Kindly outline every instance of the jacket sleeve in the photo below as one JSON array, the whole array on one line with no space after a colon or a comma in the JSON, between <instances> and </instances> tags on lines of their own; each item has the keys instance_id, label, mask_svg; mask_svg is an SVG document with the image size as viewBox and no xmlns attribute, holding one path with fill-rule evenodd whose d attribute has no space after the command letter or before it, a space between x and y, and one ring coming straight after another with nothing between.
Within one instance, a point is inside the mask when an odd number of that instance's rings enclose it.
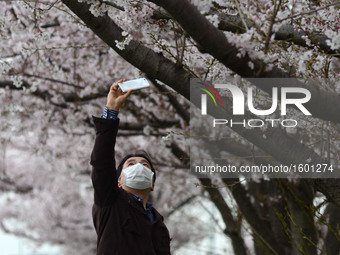
<instances>
[{"instance_id":1,"label":"jacket sleeve","mask_svg":"<svg viewBox=\"0 0 340 255\"><path fill-rule=\"evenodd\" d=\"M118 128L119 122L119 118L115 120L111 120L107 119L99 118L92 116L95 125L96 133L95 143L91 155L91 159L90 163L92 166L91 178L94 189L94 203L99 206L106 206L111 204L114 200L118 193L117 178L117 174L115 164L115 154L114 150Z\"/></svg>"}]
</instances>

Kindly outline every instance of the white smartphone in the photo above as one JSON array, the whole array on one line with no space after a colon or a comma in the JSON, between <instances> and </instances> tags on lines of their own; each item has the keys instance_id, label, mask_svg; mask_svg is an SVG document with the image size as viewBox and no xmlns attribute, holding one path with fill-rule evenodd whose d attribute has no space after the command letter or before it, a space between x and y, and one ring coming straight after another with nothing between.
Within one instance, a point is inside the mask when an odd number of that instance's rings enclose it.
<instances>
[{"instance_id":1,"label":"white smartphone","mask_svg":"<svg viewBox=\"0 0 340 255\"><path fill-rule=\"evenodd\" d=\"M138 78L140 79L136 79L123 82L118 84L122 91L125 92L131 89L135 89L134 90L145 88L151 86L146 78Z\"/></svg>"}]
</instances>

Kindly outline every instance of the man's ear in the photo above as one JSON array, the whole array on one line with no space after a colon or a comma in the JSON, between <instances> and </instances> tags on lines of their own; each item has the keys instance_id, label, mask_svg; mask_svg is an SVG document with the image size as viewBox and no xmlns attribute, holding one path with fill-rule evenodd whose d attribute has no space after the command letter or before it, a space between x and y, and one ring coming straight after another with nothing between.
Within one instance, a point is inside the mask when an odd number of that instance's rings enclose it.
<instances>
[{"instance_id":1,"label":"man's ear","mask_svg":"<svg viewBox=\"0 0 340 255\"><path fill-rule=\"evenodd\" d=\"M124 179L124 175L122 172L120 176L118 179L118 187L121 188L123 187L123 181L124 183L123 177Z\"/></svg>"}]
</instances>

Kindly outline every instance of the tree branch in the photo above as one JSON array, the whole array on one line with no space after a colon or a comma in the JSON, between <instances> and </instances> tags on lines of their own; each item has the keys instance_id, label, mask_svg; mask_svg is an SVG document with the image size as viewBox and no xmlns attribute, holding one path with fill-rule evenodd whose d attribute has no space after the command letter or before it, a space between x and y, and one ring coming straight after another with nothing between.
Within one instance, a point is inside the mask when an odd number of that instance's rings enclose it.
<instances>
[{"instance_id":1,"label":"tree branch","mask_svg":"<svg viewBox=\"0 0 340 255\"><path fill-rule=\"evenodd\" d=\"M191 77L191 75L182 68L176 65L171 61L163 57L162 54L158 54L133 39L123 50L117 48L115 41L121 41L125 38L121 35L122 29L118 26L106 15L95 18L89 10L89 5L84 3L80 3L76 0L62 0L62 2L86 24L93 32L122 57L131 64L145 73L151 78L155 78L170 86L178 92L188 98L189 98L189 86L183 86L183 84L188 84ZM176 80L172 79L173 75L181 78Z\"/></svg>"},{"instance_id":2,"label":"tree branch","mask_svg":"<svg viewBox=\"0 0 340 255\"><path fill-rule=\"evenodd\" d=\"M339 58L339 53L340 49L334 50L331 49L327 42L330 38L320 33L316 32L307 32L302 30L296 31L293 26L286 24L281 26L279 30L275 32L275 36L274 39L284 41L291 42L297 45L311 49L315 46L310 46L306 44L306 40L302 38L307 35L308 37L314 45L318 45L326 54L334 55L334 56ZM218 14L220 23L219 21L218 27L220 30L227 31L235 33L245 33L246 29L240 17L235 15L231 15L223 13L218 12L216 9L212 8L208 14ZM246 19L247 26L251 27L254 26L252 22Z\"/></svg>"},{"instance_id":3,"label":"tree branch","mask_svg":"<svg viewBox=\"0 0 340 255\"><path fill-rule=\"evenodd\" d=\"M232 154L241 159L244 159L256 165L267 164L274 164L276 163L272 156L268 154L254 146L248 146L241 143L238 143L234 141L230 142L220 139L221 140L216 140L214 141L214 145L217 149L221 151L225 151Z\"/></svg>"},{"instance_id":4,"label":"tree branch","mask_svg":"<svg viewBox=\"0 0 340 255\"><path fill-rule=\"evenodd\" d=\"M0 191L5 192L12 191L16 193L26 194L27 193L31 192L33 189L33 187L29 186L20 186L18 185L12 180L7 177L4 177L0 178Z\"/></svg>"},{"instance_id":5,"label":"tree branch","mask_svg":"<svg viewBox=\"0 0 340 255\"><path fill-rule=\"evenodd\" d=\"M0 227L5 233L17 236L18 237L23 237L28 239L31 240L38 242L42 241L38 238L34 237L34 236L27 233L23 231L17 230L11 230L5 226L6 225L2 222L0 222Z\"/></svg>"},{"instance_id":6,"label":"tree branch","mask_svg":"<svg viewBox=\"0 0 340 255\"><path fill-rule=\"evenodd\" d=\"M212 201L215 205L219 211L225 223L226 227L224 233L231 238L235 254L242 255L242 254L246 255L247 254L244 241L241 235L240 230L240 223L233 216L230 209L227 204L225 200L220 192L217 188L213 186L211 180L208 178L199 178L199 180L205 189L208 193Z\"/></svg>"},{"instance_id":7,"label":"tree branch","mask_svg":"<svg viewBox=\"0 0 340 255\"><path fill-rule=\"evenodd\" d=\"M244 241L241 236L239 223L234 218L229 207L228 206L222 195L218 189L212 185L210 178L197 178L201 183L210 196L211 200L219 211L224 222L226 226L224 233L231 238L235 254L245 255L247 254ZM184 151L173 141L170 145L172 153L180 160L186 165L189 163L189 155Z\"/></svg>"},{"instance_id":8,"label":"tree branch","mask_svg":"<svg viewBox=\"0 0 340 255\"><path fill-rule=\"evenodd\" d=\"M70 103L74 103L85 102L91 100L96 99L107 96L107 92L102 91L98 91L98 92L87 95L83 97L79 97L78 93L73 92L67 93L62 93L61 95L65 101L65 102ZM44 91L37 89L34 91L29 93L45 101L48 101L52 104L62 108L66 108L68 106L64 103L59 103L51 102L51 98L53 97L48 91ZM8 88L12 90L17 90L30 89L31 85L28 81L24 80L22 86L18 87L14 85L13 81L7 80L0 80L0 88Z\"/></svg>"},{"instance_id":9,"label":"tree branch","mask_svg":"<svg viewBox=\"0 0 340 255\"><path fill-rule=\"evenodd\" d=\"M274 39L284 41L291 42L297 45L311 49L314 49L314 46L310 46L306 44L306 40L302 36L308 36L312 43L319 46L326 54L334 55L334 57L340 58L339 53L340 49L332 50L326 41L330 39L323 34L316 32L306 32L302 30L296 31L293 26L287 24L282 26L281 26L279 30L275 32L275 36ZM225 13L220 13L216 7L212 7L206 15L218 15L219 21L218 28L223 31L229 31L235 33L245 33L247 28L255 26L250 20L243 19L238 15L232 15ZM158 10L155 10L151 18L154 19L171 19L172 17L167 15L163 13ZM125 11L125 9L110 2L104 1L103 2L121 11Z\"/></svg>"},{"instance_id":10,"label":"tree branch","mask_svg":"<svg viewBox=\"0 0 340 255\"><path fill-rule=\"evenodd\" d=\"M74 84L67 82L54 79L46 77L44 77L37 75L25 73L23 73L24 76L31 77L43 80L46 80L51 82L58 83L72 87L82 89L84 89L84 87L76 84Z\"/></svg>"},{"instance_id":11,"label":"tree branch","mask_svg":"<svg viewBox=\"0 0 340 255\"><path fill-rule=\"evenodd\" d=\"M193 195L186 198L186 199L182 201L172 208L172 210L167 213L168 218L170 216L178 210L184 206L191 203L191 201L195 199L197 196L195 195Z\"/></svg>"},{"instance_id":12,"label":"tree branch","mask_svg":"<svg viewBox=\"0 0 340 255\"><path fill-rule=\"evenodd\" d=\"M328 231L326 235L324 246L326 254L329 255L338 255L340 252L340 208L331 203L329 203L326 208L325 213L328 217L328 222L329 226Z\"/></svg>"},{"instance_id":13,"label":"tree branch","mask_svg":"<svg viewBox=\"0 0 340 255\"><path fill-rule=\"evenodd\" d=\"M150 79L151 81L159 91L165 93L173 107L175 108L177 113L183 118L186 123L189 123L190 119L189 105L184 105L180 103L176 97L172 93L168 93L171 92L164 86L163 86L160 84L154 79Z\"/></svg>"},{"instance_id":14,"label":"tree branch","mask_svg":"<svg viewBox=\"0 0 340 255\"><path fill-rule=\"evenodd\" d=\"M12 90L22 90L22 88L29 89L31 86L27 81L23 80L23 83L21 87L18 87L14 85L13 81L7 80L0 80L0 88L8 88ZM48 100L52 97L48 92L42 91L38 89L37 90L31 93L32 94L44 100Z\"/></svg>"},{"instance_id":15,"label":"tree branch","mask_svg":"<svg viewBox=\"0 0 340 255\"><path fill-rule=\"evenodd\" d=\"M189 35L197 42L200 47L217 59L223 64L239 75L246 78L256 77L256 73L260 68L261 62L251 59L247 54L240 59L237 55L239 51L237 47L230 43L224 34L210 23L197 9L197 8L185 0L170 0L166 1L154 0L148 0L162 7L169 12ZM326 91L315 85L311 84L307 86L300 82L289 84L284 84L284 86L299 87L307 89L311 92L311 100L305 104L306 108L316 117L322 119L340 123L339 113L340 111L340 94ZM289 74L274 66L273 69L262 73L262 77L271 78L288 78ZM253 79L253 84L271 95L273 86L281 88L283 84L271 82L266 83ZM249 66L250 61L254 63L255 67L253 71Z\"/></svg>"},{"instance_id":16,"label":"tree branch","mask_svg":"<svg viewBox=\"0 0 340 255\"><path fill-rule=\"evenodd\" d=\"M291 218L290 223L290 232L293 246L292 247L292 254L297 254L303 250L305 254L316 255L318 246L317 243L317 236L314 221L312 208L313 204L314 193L311 187L303 180L295 183L291 183L285 182L286 196L284 196L287 201L288 208L287 209L287 216Z\"/></svg>"}]
</instances>

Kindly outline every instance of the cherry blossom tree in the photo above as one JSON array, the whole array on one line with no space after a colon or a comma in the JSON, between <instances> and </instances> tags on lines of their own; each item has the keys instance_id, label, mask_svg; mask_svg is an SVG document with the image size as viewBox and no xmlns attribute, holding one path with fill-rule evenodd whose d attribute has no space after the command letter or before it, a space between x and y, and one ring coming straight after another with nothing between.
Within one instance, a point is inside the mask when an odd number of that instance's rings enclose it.
<instances>
[{"instance_id":1,"label":"cherry blossom tree","mask_svg":"<svg viewBox=\"0 0 340 255\"><path fill-rule=\"evenodd\" d=\"M231 243L235 254L338 254L340 250L339 223L340 185L337 179L280 179L198 178L188 171L190 158L188 143L190 135L190 79L225 80L229 77L294 78L326 78L336 81L327 85L313 84L304 85L311 93L311 99L305 106L312 114L295 134L290 134L285 128L251 129L227 128L229 142L219 144L223 154L231 163L244 162L260 164L274 161L281 164L307 162L332 164L335 172L340 170L340 85L335 79L339 78L340 20L340 3L336 1L295 1L291 0L255 1L251 0L209 1L170 0L166 1L92 0L24 0L22 1L0 1L0 61L1 141L0 180L1 198L0 225L3 230L41 242L63 245L66 254L95 254L95 234L91 223L92 188L89 176L90 172L89 157L93 145L94 131L91 115L101 116L109 85L121 78L133 79L144 75L153 83L149 90L135 91L120 113L121 120L116 149L118 161L128 152L137 148L147 149L155 162L158 172L156 188L152 197L155 206L166 218L173 238L172 247L174 252L186 244L201 240L210 227L201 218L187 212L201 201L210 201L219 212L215 231L223 234ZM272 87L257 83L256 90L265 102L270 96Z\"/></svg>"}]
</instances>

